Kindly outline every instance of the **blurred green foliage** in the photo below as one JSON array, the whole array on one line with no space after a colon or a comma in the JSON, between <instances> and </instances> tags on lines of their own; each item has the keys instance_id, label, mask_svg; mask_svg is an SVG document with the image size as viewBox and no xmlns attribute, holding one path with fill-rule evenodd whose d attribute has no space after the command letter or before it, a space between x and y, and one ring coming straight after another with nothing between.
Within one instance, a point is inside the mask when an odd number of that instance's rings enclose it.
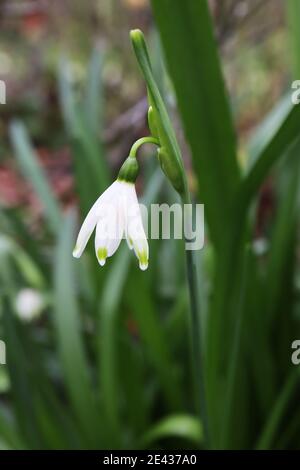
<instances>
[{"instance_id":1,"label":"blurred green foliage","mask_svg":"<svg viewBox=\"0 0 300 470\"><path fill-rule=\"evenodd\" d=\"M299 448L300 421L298 368L291 364L291 343L299 334L299 231L298 220L300 197L299 136L300 108L291 105L289 90L243 145L246 165L240 165L235 125L222 75L222 67L213 34L213 27L206 3L192 0L151 0L170 76L175 92L186 138L191 148L193 176L196 184L195 201L205 203L208 237L205 248L197 254L198 270L199 315L203 328L202 342L205 364L205 379L210 441L204 443L203 424L197 417L189 348L189 304L182 247L178 240L150 240L150 266L146 273L140 273L124 245L104 269L99 269L91 247L78 263L71 256L77 224L74 210L63 210L45 174L23 121L19 119L10 120L10 141L16 164L43 207L44 221L35 238L26 223L26 212L2 208L0 215L0 291L1 295L0 338L5 340L7 348L7 366L0 366L0 449L23 449L204 448ZM97 45L92 52L80 93L70 77L72 62L65 54L61 56L56 77L61 117L64 124L63 136L71 147L73 173L81 220L96 198L113 179L104 144L105 98L103 81L105 57ZM150 159L144 166L144 202L174 201L176 195ZM267 231L257 234L258 212L261 205L261 187L268 177L272 181L275 201ZM30 322L18 308L16 301L25 288L40 299L40 312ZM288 0L289 34L295 57L294 73L298 73L299 31L293 20L297 14L297 0ZM162 76L159 49L155 47L155 76ZM165 82L159 84L166 102L169 96ZM230 100L236 110L235 95Z\"/></svg>"}]
</instances>

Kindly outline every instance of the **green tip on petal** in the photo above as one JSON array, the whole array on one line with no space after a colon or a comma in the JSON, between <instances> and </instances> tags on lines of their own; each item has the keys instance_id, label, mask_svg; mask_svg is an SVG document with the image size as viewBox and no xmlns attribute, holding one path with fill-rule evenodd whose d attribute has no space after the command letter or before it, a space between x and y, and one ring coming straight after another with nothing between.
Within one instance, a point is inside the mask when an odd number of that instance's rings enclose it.
<instances>
[{"instance_id":1,"label":"green tip on petal","mask_svg":"<svg viewBox=\"0 0 300 470\"><path fill-rule=\"evenodd\" d=\"M97 251L97 257L100 265L103 266L104 266L106 261L107 255L107 249L105 248L99 248Z\"/></svg>"},{"instance_id":2,"label":"green tip on petal","mask_svg":"<svg viewBox=\"0 0 300 470\"><path fill-rule=\"evenodd\" d=\"M139 252L138 255L139 262L139 266L142 271L145 271L148 267L148 258L146 252Z\"/></svg>"}]
</instances>

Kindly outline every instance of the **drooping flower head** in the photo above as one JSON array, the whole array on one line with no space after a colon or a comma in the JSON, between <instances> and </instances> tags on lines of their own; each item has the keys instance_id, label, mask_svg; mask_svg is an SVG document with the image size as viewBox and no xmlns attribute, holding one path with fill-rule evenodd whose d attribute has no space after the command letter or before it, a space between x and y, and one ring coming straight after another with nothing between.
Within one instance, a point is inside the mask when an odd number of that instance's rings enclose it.
<instances>
[{"instance_id":1,"label":"drooping flower head","mask_svg":"<svg viewBox=\"0 0 300 470\"><path fill-rule=\"evenodd\" d=\"M83 252L92 233L96 226L95 244L95 248L97 259L102 267L105 263L107 258L113 255L119 246L124 235L130 249L133 249L139 260L139 265L141 270L146 270L148 266L149 249L147 240L143 226L142 219L135 188L135 183L138 172L138 165L135 157L129 156L125 161L120 170L117 180L110 186L106 190L98 199L91 208L84 221L79 232L73 254L74 257L79 258Z\"/></svg>"}]
</instances>

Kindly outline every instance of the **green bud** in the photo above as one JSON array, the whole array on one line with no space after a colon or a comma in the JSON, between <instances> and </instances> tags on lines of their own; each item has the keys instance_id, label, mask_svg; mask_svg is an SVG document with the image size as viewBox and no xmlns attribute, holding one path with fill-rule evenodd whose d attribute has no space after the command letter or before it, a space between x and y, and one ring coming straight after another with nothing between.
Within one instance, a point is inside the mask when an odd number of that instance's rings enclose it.
<instances>
[{"instance_id":1,"label":"green bud","mask_svg":"<svg viewBox=\"0 0 300 470\"><path fill-rule=\"evenodd\" d=\"M164 173L167 177L175 189L179 194L183 194L184 190L184 183L183 174L181 169L174 158L170 157L170 156L164 146L158 149L157 155L160 165Z\"/></svg>"},{"instance_id":2,"label":"green bud","mask_svg":"<svg viewBox=\"0 0 300 470\"><path fill-rule=\"evenodd\" d=\"M130 183L134 183L135 182L138 175L138 171L139 169L137 161L135 157L129 156L125 161L122 166L119 172L117 180L125 181Z\"/></svg>"},{"instance_id":3,"label":"green bud","mask_svg":"<svg viewBox=\"0 0 300 470\"><path fill-rule=\"evenodd\" d=\"M159 139L159 136L157 126L155 120L155 112L152 106L150 106L148 112L148 122L149 128L151 132L151 135L156 138Z\"/></svg>"}]
</instances>

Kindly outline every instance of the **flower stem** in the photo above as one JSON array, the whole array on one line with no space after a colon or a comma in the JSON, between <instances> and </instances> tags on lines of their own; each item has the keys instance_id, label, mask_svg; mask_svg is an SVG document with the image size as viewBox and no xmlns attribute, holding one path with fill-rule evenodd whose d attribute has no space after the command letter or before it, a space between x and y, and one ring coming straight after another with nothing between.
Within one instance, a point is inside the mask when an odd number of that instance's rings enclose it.
<instances>
[{"instance_id":1,"label":"flower stem","mask_svg":"<svg viewBox=\"0 0 300 470\"><path fill-rule=\"evenodd\" d=\"M190 306L191 316L190 320L191 338L192 368L194 375L194 382L196 397L196 408L203 426L205 444L209 448L209 430L204 379L204 363L203 359L202 332L202 328L199 302L197 293L198 289L197 280L196 265L195 252L192 250L185 250L186 258L187 276L190 300ZM186 182L184 194L181 197L182 205L188 204L191 205L191 198ZM192 223L192 214L189 214L189 219L188 223Z\"/></svg>"},{"instance_id":2,"label":"flower stem","mask_svg":"<svg viewBox=\"0 0 300 470\"><path fill-rule=\"evenodd\" d=\"M135 142L131 148L129 155L130 157L135 158L136 158L136 154L140 146L144 144L149 144L160 145L158 139L155 138L151 136L147 136L149 137L144 137L139 139Z\"/></svg>"}]
</instances>

